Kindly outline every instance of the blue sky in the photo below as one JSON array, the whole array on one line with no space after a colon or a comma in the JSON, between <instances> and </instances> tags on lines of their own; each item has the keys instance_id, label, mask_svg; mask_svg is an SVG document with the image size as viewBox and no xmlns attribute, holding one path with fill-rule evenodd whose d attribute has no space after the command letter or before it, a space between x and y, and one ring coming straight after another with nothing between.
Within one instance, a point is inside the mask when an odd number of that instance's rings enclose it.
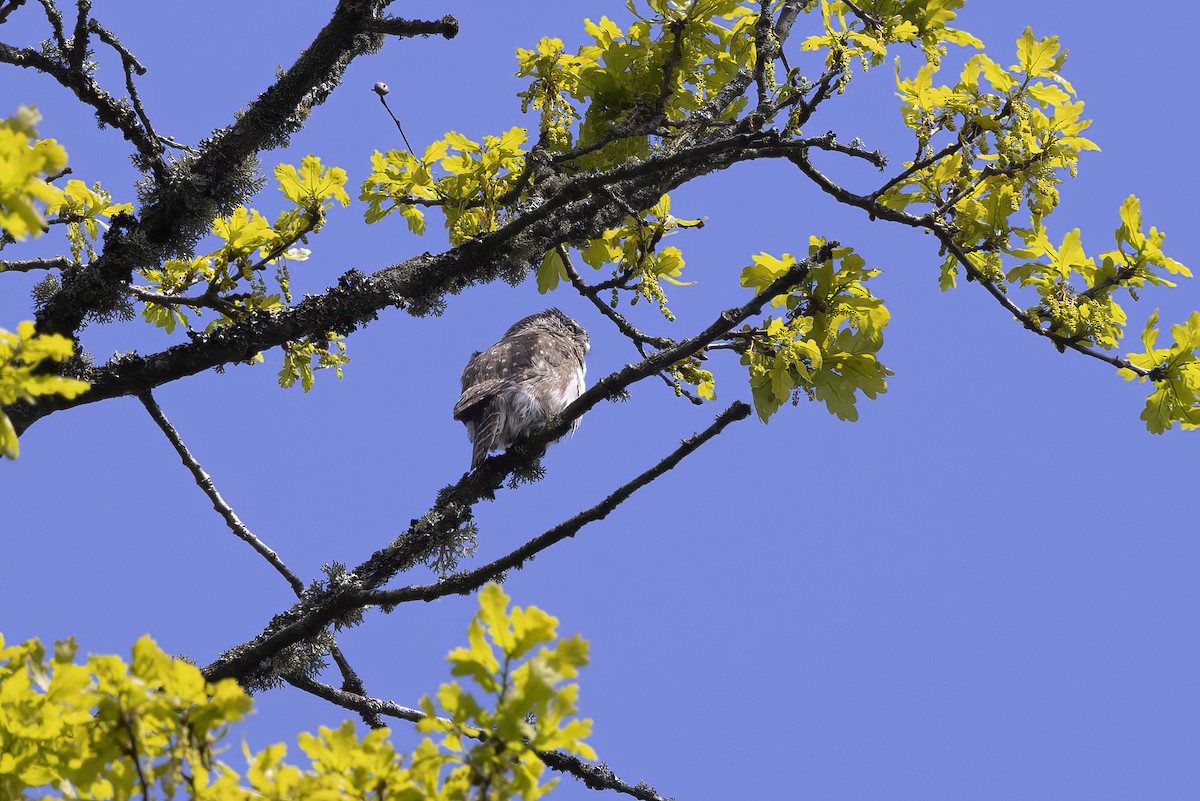
<instances>
[{"instance_id":1,"label":"blue sky","mask_svg":"<svg viewBox=\"0 0 1200 801\"><path fill-rule=\"evenodd\" d=\"M706 228L675 237L696 287L672 290L673 328L641 304L632 313L645 329L666 335L695 330L746 297L736 278L753 253L804 252L810 233L841 239L886 272L872 282L893 313L882 358L895 373L885 397L861 404L861 421L842 424L815 403L785 408L769 424L741 422L611 515L510 576L505 589L521 604L537 604L592 641L593 663L583 674L582 710L596 721L592 745L620 775L681 799L1193 799L1200 790L1200 664L1193 434L1148 435L1138 418L1145 392L1101 363L1057 351L1021 330L974 284L940 294L936 243L833 206L787 164L755 163L697 181L672 195L677 215L708 218ZM159 401L242 519L307 580L331 559L354 565L406 527L469 464L470 444L450 414L464 361L518 318L554 303L592 331L589 377L603 376L637 356L594 310L563 288L547 299L528 283L477 287L451 299L443 317L415 319L393 310L351 338L345 380L321 373L311 394L276 387L277 351L262 366L207 373L160 389ZM23 436L20 461L0 466L4 579L0 584L0 629L8 640L76 636L88 652L125 652L141 633L202 663L253 634L291 600L287 585L227 531L136 400L119 399L53 415ZM959 21L1007 65L1023 27L1060 36L1072 53L1064 71L1086 103L1100 153L1088 154L1051 222L1052 239L1079 225L1089 254L1110 248L1121 200L1137 193L1147 222L1167 231L1167 254L1196 267L1193 34L1200 12L1182 3L1153 15L1077 1L969 3ZM416 148L452 129L475 138L537 121L520 115L513 51L549 34L579 45L584 15L628 21L623 2L448 2L396 5L399 16L458 17L459 38L389 42L380 54L354 62L338 90L286 150L265 154L264 168L314 153L363 180L372 150L403 146L370 87L381 79ZM333 2L160 4L95 0L93 13L151 69L139 89L158 131L194 143L255 97L327 21ZM719 405L696 409L651 380L636 386L631 403L597 406L574 438L550 450L546 481L502 494L478 510L481 560L498 555L590 504L657 460L748 389L735 357L716 354ZM444 653L462 641L475 601L458 598L371 615L341 641L372 694L410 706L449 676ZM8 68L0 81L0 115L34 102L45 116L41 131L64 142L77 177L102 181L118 200L135 199L127 146L49 81ZM394 220L365 228L359 204L336 211L294 275L297 292L319 292L349 268L373 271L446 244L437 222L419 239ZM889 67L856 79L809 127L883 148L896 164L909 157ZM242 734L256 747L345 719L347 713L287 690L264 694ZM157 352L173 340L141 323L87 328L83 344L101 360L115 351ZM1200 305L1194 283L1130 306L1135 331L1155 307L1175 322ZM0 276L0 327L30 318L28 275ZM26 45L48 35L33 3L0 28L0 41ZM16 259L62 251L50 237L3 254ZM582 800L593 793L565 778L557 797ZM115 90L122 77L105 61L99 79ZM803 20L786 50L796 63ZM271 188L258 207L279 209ZM396 740L415 741L403 723Z\"/></svg>"}]
</instances>

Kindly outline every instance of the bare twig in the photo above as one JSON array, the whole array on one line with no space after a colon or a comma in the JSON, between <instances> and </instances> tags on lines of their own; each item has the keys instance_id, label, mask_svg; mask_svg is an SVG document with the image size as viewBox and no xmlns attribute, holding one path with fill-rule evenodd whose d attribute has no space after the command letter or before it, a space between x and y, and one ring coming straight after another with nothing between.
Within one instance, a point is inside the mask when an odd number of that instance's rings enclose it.
<instances>
[{"instance_id":1,"label":"bare twig","mask_svg":"<svg viewBox=\"0 0 1200 801\"><path fill-rule=\"evenodd\" d=\"M603 315L610 319L623 334L632 341L642 358L647 356L646 345L659 349L675 344L672 339L650 336L642 333L610 305L599 298L600 287L587 286L573 264L564 245L558 245L557 250L569 280L579 293L589 300ZM666 373L659 373L660 377L669 388L679 392L695 405L702 405L704 401L679 387Z\"/></svg>"},{"instance_id":2,"label":"bare twig","mask_svg":"<svg viewBox=\"0 0 1200 801\"><path fill-rule=\"evenodd\" d=\"M164 138L156 133L140 100L134 80L134 73L140 76L146 74L146 69L121 43L115 36L100 25L95 19L88 21L88 30L96 34L104 42L114 49L120 56L125 75L126 88L135 111L147 136L152 140L158 142L163 142ZM162 149L160 145L159 154Z\"/></svg>"},{"instance_id":3,"label":"bare twig","mask_svg":"<svg viewBox=\"0 0 1200 801\"><path fill-rule=\"evenodd\" d=\"M189 451L178 432L165 416L150 392L140 393L138 398L176 451L185 466L193 476L196 483L208 498L234 535L248 544L281 575L286 579L298 596L302 595L305 589L303 582L285 565L278 555L247 528L217 490L213 481Z\"/></svg>"},{"instance_id":4,"label":"bare twig","mask_svg":"<svg viewBox=\"0 0 1200 801\"><path fill-rule=\"evenodd\" d=\"M44 10L51 27L55 42L61 55L65 58L69 49L65 37L65 33L61 14L52 0L39 0Z\"/></svg>"},{"instance_id":5,"label":"bare twig","mask_svg":"<svg viewBox=\"0 0 1200 801\"><path fill-rule=\"evenodd\" d=\"M599 290L587 285L575 267L565 246L559 244L556 251L562 262L569 281L582 296L586 298L606 317L611 320L622 334L634 341L642 355L646 355L642 349L642 345L649 345L657 349L669 347L675 344L674 340L644 334L630 323L626 318L606 303L597 297Z\"/></svg>"},{"instance_id":6,"label":"bare twig","mask_svg":"<svg viewBox=\"0 0 1200 801\"><path fill-rule=\"evenodd\" d=\"M181 150L192 155L198 155L200 151L186 144L179 142L171 137L159 134L158 140L169 147Z\"/></svg>"},{"instance_id":7,"label":"bare twig","mask_svg":"<svg viewBox=\"0 0 1200 801\"><path fill-rule=\"evenodd\" d=\"M393 120L410 154L417 158L415 151L407 139L400 122L389 106L384 95L384 92L379 90L378 85L376 85L376 91L382 104Z\"/></svg>"},{"instance_id":8,"label":"bare twig","mask_svg":"<svg viewBox=\"0 0 1200 801\"><path fill-rule=\"evenodd\" d=\"M162 148L155 138L146 133L136 113L120 103L100 87L82 67L66 66L30 48L16 48L0 42L0 62L38 71L50 76L60 84L74 93L79 100L92 108L100 121L120 131L126 140L131 142L156 178L165 176L166 166L161 157Z\"/></svg>"}]
</instances>

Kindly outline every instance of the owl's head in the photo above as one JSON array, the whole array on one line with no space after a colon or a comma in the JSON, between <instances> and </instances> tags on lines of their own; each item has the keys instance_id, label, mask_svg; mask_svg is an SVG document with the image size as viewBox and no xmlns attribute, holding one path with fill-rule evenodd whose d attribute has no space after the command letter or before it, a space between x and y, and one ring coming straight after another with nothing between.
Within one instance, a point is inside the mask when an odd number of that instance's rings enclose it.
<instances>
[{"instance_id":1,"label":"owl's head","mask_svg":"<svg viewBox=\"0 0 1200 801\"><path fill-rule=\"evenodd\" d=\"M590 350L590 341L587 331L577 322L556 308L551 308L522 319L511 326L505 336L530 331L539 331L568 338L584 355Z\"/></svg>"}]
</instances>

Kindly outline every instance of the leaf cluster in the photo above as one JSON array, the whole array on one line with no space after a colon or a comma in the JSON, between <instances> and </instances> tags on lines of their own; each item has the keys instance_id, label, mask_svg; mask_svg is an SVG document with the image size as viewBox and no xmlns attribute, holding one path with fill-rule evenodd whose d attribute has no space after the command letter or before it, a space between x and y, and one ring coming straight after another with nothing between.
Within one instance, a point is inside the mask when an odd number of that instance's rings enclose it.
<instances>
[{"instance_id":1,"label":"leaf cluster","mask_svg":"<svg viewBox=\"0 0 1200 801\"><path fill-rule=\"evenodd\" d=\"M66 150L53 139L37 139L35 126L41 118L35 107L20 106L16 114L0 121L0 230L20 240L30 235L37 237L45 230L46 220L36 204L48 205L57 202L61 193L46 180L66 168L67 158Z\"/></svg>"},{"instance_id":2,"label":"leaf cluster","mask_svg":"<svg viewBox=\"0 0 1200 801\"><path fill-rule=\"evenodd\" d=\"M864 259L848 247L833 248L831 258L808 272L807 278L786 295L776 296L771 305L787 311L782 317L768 316L761 325L740 330L742 363L747 366L756 410L764 422L787 401L797 402L801 394L824 403L829 412L844 420L857 421L856 395L860 393L872 399L886 391L886 378L892 374L877 358L883 343L883 333L890 316L882 300L873 295L865 283L881 271L866 269ZM795 257L786 253L779 259L763 252L742 270L741 285L760 291L797 263ZM814 236L810 243L809 255L814 254L826 241Z\"/></svg>"},{"instance_id":3,"label":"leaf cluster","mask_svg":"<svg viewBox=\"0 0 1200 801\"><path fill-rule=\"evenodd\" d=\"M168 656L147 636L136 642L130 663L116 656L92 656L78 665L74 640L57 643L51 653L36 640L8 647L0 637L0 798L59 797L119 800L187 797L196 801L344 801L456 801L474 798L538 799L555 785L542 777L545 767L537 752L555 750L594 757L585 741L591 722L575 718L578 687L567 683L587 661L587 643L578 637L558 639L555 619L535 607L508 609L508 597L493 583L480 593L481 609L467 632L470 646L450 653L453 675L470 677L483 693L483 703L456 683L444 684L436 696L444 718L431 698L421 702L428 716L418 726L428 736L407 756L396 751L385 728L359 737L352 722L299 736L298 745L310 762L305 768L287 761L287 746L277 743L255 753L242 746L247 768L240 774L223 758L222 745L231 727L251 711L252 700L231 678L208 684L194 665Z\"/></svg>"},{"instance_id":4,"label":"leaf cluster","mask_svg":"<svg viewBox=\"0 0 1200 801\"><path fill-rule=\"evenodd\" d=\"M455 132L450 132L427 147L421 159L403 150L376 151L371 160L371 171L362 185L360 199L369 205L364 215L367 223L376 223L395 211L404 217L411 232L423 235L426 226L422 205L438 206L443 209L451 243L456 245L479 234L494 230L512 204L525 161L527 131L516 126L499 136L485 136L481 144Z\"/></svg>"},{"instance_id":5,"label":"leaf cluster","mask_svg":"<svg viewBox=\"0 0 1200 801\"><path fill-rule=\"evenodd\" d=\"M33 321L24 321L19 324L15 334L0 328L0 407L20 401L32 403L40 396L55 395L74 397L88 389L88 382L59 375L48 369L48 365L64 363L73 356L73 343L68 338L55 334L37 334ZM15 460L19 450L17 435L8 416L0 410L0 455Z\"/></svg>"}]
</instances>

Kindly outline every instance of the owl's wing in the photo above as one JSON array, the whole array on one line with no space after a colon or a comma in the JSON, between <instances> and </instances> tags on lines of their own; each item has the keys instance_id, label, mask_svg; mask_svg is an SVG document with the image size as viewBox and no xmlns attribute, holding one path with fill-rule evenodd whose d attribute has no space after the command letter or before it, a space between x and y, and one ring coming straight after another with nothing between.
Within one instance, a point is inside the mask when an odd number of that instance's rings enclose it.
<instances>
[{"instance_id":1,"label":"owl's wing","mask_svg":"<svg viewBox=\"0 0 1200 801\"><path fill-rule=\"evenodd\" d=\"M471 414L474 407L494 396L497 392L510 383L508 378L491 378L466 386L463 391L453 410L453 418L458 421Z\"/></svg>"},{"instance_id":2,"label":"owl's wing","mask_svg":"<svg viewBox=\"0 0 1200 801\"><path fill-rule=\"evenodd\" d=\"M536 337L528 334L518 334L504 339L484 351L474 354L462 372L462 395L455 405L453 415L455 419L461 420L475 406L529 371L531 357L536 348Z\"/></svg>"}]
</instances>

